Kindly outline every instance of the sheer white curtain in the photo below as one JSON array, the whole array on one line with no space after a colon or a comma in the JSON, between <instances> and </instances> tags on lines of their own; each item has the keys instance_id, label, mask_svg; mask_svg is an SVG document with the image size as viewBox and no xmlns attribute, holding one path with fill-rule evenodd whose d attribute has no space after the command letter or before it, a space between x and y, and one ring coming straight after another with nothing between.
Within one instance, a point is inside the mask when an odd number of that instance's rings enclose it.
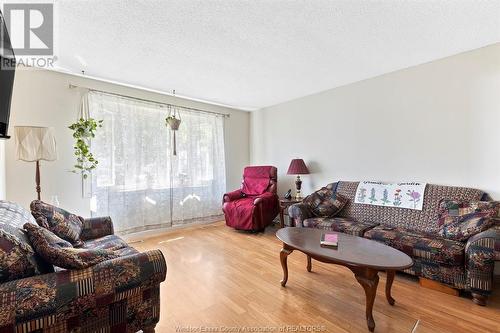
<instances>
[{"instance_id":1,"label":"sheer white curtain","mask_svg":"<svg viewBox=\"0 0 500 333\"><path fill-rule=\"evenodd\" d=\"M219 115L199 112L189 109L180 108L182 122L177 133L177 156L172 156L172 133L164 124L168 111L161 105L108 94L90 91L88 96L90 113L96 120L105 120L92 143L92 150L99 163L92 177L92 211L95 216L109 216L113 218L116 230L122 233L133 232L186 223L202 218L218 217L221 213L221 199L225 189L224 118Z\"/></svg>"}]
</instances>

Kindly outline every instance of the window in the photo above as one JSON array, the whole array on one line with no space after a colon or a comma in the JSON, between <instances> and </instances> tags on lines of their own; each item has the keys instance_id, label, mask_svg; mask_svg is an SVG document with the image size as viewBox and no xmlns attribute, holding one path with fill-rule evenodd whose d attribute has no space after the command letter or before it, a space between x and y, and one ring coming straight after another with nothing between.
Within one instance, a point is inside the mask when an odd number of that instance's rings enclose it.
<instances>
[{"instance_id":1,"label":"window","mask_svg":"<svg viewBox=\"0 0 500 333\"><path fill-rule=\"evenodd\" d=\"M195 219L221 215L220 202L225 189L224 120L223 116L180 108L182 122L177 133L177 156L172 155L172 134L165 124L167 111L162 105L91 91L88 96L90 113L96 119L105 121L92 143L92 151L100 163L92 176L92 195L96 206L94 215L109 215L114 219L117 231L125 233L185 223Z\"/></svg>"}]
</instances>

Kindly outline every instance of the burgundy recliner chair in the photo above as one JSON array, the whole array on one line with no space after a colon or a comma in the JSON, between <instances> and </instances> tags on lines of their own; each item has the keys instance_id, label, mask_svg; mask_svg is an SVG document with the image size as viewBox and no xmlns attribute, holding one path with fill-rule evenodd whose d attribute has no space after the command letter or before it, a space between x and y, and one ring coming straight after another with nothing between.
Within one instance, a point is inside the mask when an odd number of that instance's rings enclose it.
<instances>
[{"instance_id":1,"label":"burgundy recliner chair","mask_svg":"<svg viewBox=\"0 0 500 333\"><path fill-rule=\"evenodd\" d=\"M277 190L277 168L272 166L248 166L244 170L242 185L241 189L228 193L224 194L223 201L223 211L225 216L226 224L231 227L240 230L263 231L273 220L279 212L279 208Z\"/></svg>"}]
</instances>

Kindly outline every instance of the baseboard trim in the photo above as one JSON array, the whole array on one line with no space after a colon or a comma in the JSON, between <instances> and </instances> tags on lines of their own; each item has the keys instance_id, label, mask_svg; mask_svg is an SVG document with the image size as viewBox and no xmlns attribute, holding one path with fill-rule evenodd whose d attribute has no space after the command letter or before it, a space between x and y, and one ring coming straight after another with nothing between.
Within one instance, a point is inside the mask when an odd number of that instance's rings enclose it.
<instances>
[{"instance_id":1,"label":"baseboard trim","mask_svg":"<svg viewBox=\"0 0 500 333\"><path fill-rule=\"evenodd\" d=\"M137 232L123 235L119 235L129 244L143 242L144 240L149 238L163 236L179 230L202 226L206 225L215 224L221 223L221 221L205 221L201 221L193 222L188 224L178 225L175 226L142 231Z\"/></svg>"}]
</instances>

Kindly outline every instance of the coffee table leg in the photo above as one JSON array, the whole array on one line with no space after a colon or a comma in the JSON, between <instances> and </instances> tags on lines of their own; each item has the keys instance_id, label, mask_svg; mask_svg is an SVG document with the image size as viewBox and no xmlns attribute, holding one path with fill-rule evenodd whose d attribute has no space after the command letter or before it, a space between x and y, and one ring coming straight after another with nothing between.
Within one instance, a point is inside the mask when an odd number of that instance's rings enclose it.
<instances>
[{"instance_id":1,"label":"coffee table leg","mask_svg":"<svg viewBox=\"0 0 500 333\"><path fill-rule=\"evenodd\" d=\"M395 303L395 301L393 297L392 299L391 293L391 289L394 279L395 275L395 271L393 270L390 270L386 271L386 290L385 288L386 296L387 300L390 305L394 305Z\"/></svg>"},{"instance_id":2,"label":"coffee table leg","mask_svg":"<svg viewBox=\"0 0 500 333\"><path fill-rule=\"evenodd\" d=\"M280 259L283 271L283 278L281 281L281 286L285 287L286 284L288 279L288 275L287 258L293 251L293 249L284 244L282 249L280 253Z\"/></svg>"},{"instance_id":3,"label":"coffee table leg","mask_svg":"<svg viewBox=\"0 0 500 333\"><path fill-rule=\"evenodd\" d=\"M373 269L367 268L350 268L354 273L357 280L361 285L364 289L366 297L366 317L368 329L373 333L375 326L375 324L372 313L377 288L379 279L378 275L378 271Z\"/></svg>"},{"instance_id":4,"label":"coffee table leg","mask_svg":"<svg viewBox=\"0 0 500 333\"><path fill-rule=\"evenodd\" d=\"M312 261L311 256L307 255L307 271L310 272L312 271Z\"/></svg>"}]
</instances>

